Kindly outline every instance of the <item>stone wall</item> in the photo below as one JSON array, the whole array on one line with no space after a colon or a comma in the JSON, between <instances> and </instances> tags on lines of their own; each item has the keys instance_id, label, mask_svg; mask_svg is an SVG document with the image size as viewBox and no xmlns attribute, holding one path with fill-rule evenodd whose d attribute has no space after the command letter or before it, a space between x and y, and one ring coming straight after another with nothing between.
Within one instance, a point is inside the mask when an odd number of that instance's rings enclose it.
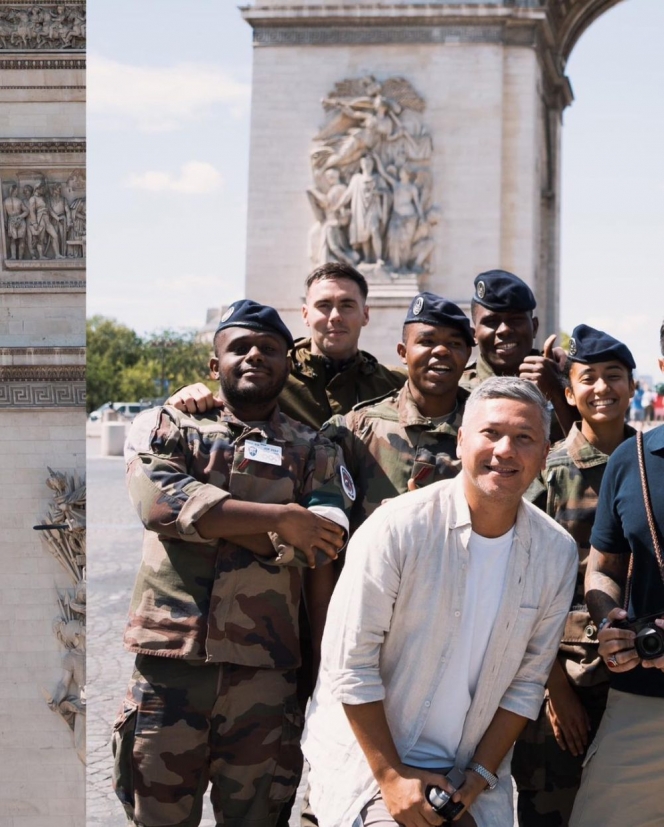
<instances>
[{"instance_id":1,"label":"stone wall","mask_svg":"<svg viewBox=\"0 0 664 827\"><path fill-rule=\"evenodd\" d=\"M85 768L77 756L70 727L47 704L45 698L61 675L64 649L53 631L53 620L61 614L57 590L71 585L34 527L46 518L53 493L46 485L50 469L85 475L84 347L85 343L86 185L85 166L85 3L79 0L59 4L0 0L0 189L2 204L0 227L0 568L0 698L0 823L5 827L85 827Z\"/></svg>"}]
</instances>

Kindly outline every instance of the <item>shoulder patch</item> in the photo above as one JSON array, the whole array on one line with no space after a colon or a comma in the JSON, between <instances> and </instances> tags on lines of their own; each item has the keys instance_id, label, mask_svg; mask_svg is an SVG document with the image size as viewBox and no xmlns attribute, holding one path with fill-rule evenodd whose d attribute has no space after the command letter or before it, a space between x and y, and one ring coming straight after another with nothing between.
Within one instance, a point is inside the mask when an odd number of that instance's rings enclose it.
<instances>
[{"instance_id":1,"label":"shoulder patch","mask_svg":"<svg viewBox=\"0 0 664 827\"><path fill-rule=\"evenodd\" d=\"M339 468L341 483L344 491L350 500L354 502L356 498L356 490L354 482L349 472L342 464Z\"/></svg>"}]
</instances>

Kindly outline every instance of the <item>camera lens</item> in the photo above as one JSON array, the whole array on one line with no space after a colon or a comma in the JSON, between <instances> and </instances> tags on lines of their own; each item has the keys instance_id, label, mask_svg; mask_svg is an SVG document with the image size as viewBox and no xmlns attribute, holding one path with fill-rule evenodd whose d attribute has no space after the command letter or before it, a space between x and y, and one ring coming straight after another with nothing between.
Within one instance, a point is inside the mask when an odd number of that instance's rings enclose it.
<instances>
[{"instance_id":1,"label":"camera lens","mask_svg":"<svg viewBox=\"0 0 664 827\"><path fill-rule=\"evenodd\" d=\"M635 642L637 653L644 659L654 659L664 653L664 641L658 628L649 627L643 629L637 634Z\"/></svg>"}]
</instances>

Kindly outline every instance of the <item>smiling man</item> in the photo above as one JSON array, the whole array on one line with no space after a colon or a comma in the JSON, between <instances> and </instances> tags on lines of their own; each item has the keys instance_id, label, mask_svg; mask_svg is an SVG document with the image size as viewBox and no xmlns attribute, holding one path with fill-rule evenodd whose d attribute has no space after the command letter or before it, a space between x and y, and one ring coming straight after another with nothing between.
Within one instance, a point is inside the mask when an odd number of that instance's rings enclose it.
<instances>
[{"instance_id":1,"label":"smiling man","mask_svg":"<svg viewBox=\"0 0 664 827\"><path fill-rule=\"evenodd\" d=\"M298 616L302 567L335 558L344 544L352 487L337 448L309 428L280 413L277 402L290 368L291 335L274 309L246 299L230 306L216 331L210 371L219 381L218 406L203 414L190 414L166 405L146 411L133 421L126 448L129 494L146 528L143 551L125 635L125 646L137 655L136 666L114 734L114 785L131 822L142 827L193 827L200 822L202 799L209 782L216 823L272 827L297 787L302 760L298 742L302 717L296 695L296 669L299 665Z\"/></svg>"},{"instance_id":2,"label":"smiling man","mask_svg":"<svg viewBox=\"0 0 664 827\"><path fill-rule=\"evenodd\" d=\"M400 371L393 371L382 365L369 353L359 350L358 345L362 328L369 323L368 292L367 282L359 272L347 264L333 262L317 267L307 278L305 284L305 302L302 307L302 316L311 333L311 339L298 339L292 351L292 369L280 399L280 406L288 415L317 429L334 414L345 414L357 403L376 398L403 386L406 375Z\"/></svg>"},{"instance_id":3,"label":"smiling man","mask_svg":"<svg viewBox=\"0 0 664 827\"><path fill-rule=\"evenodd\" d=\"M576 546L569 534L521 497L545 463L550 415L544 397L532 383L515 378L493 377L474 390L467 402L457 443L462 469L458 476L393 500L370 516L351 539L347 561L330 603L323 644L323 662L302 745L310 765L311 802L322 827L401 824L407 827L424 827L443 823L426 800L426 787L437 784L467 809L458 824L481 827L512 824L512 794L509 762L512 745L528 719L537 716L572 594L577 566ZM445 775L453 766L463 773L464 783L456 793Z\"/></svg>"},{"instance_id":4,"label":"smiling man","mask_svg":"<svg viewBox=\"0 0 664 827\"><path fill-rule=\"evenodd\" d=\"M360 404L344 417L336 415L323 426L322 433L342 447L346 464L354 479L357 492L351 515L351 534L385 500L406 492L411 487L420 487L456 475L461 467L456 455L456 440L468 392L458 387L473 344L473 330L467 317L457 305L430 292L422 292L412 300L404 322L402 340L397 346L398 355L407 368L408 380L402 389L389 394L379 401Z\"/></svg>"},{"instance_id":5,"label":"smiling man","mask_svg":"<svg viewBox=\"0 0 664 827\"><path fill-rule=\"evenodd\" d=\"M539 327L539 320L533 313L536 307L535 297L529 286L517 276L504 270L491 270L478 275L474 280L475 292L471 301L471 313L479 354L477 360L466 368L461 384L471 390L490 376L519 376L535 383L551 404L559 422L554 424L554 439L558 439L568 432L574 420L574 414L566 403L558 358L554 347L555 335L549 336L541 353L533 347Z\"/></svg>"}]
</instances>

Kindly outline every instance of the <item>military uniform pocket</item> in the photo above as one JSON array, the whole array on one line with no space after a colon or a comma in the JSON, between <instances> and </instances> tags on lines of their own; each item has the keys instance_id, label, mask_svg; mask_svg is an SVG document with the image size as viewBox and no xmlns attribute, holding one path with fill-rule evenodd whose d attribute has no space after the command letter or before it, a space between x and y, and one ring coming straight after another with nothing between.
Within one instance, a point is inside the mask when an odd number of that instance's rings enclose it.
<instances>
[{"instance_id":1,"label":"military uniform pocket","mask_svg":"<svg viewBox=\"0 0 664 827\"><path fill-rule=\"evenodd\" d=\"M129 818L133 818L135 802L134 797L134 790L133 753L138 706L125 699L113 727L112 738L112 751L114 760L112 773L113 787Z\"/></svg>"},{"instance_id":2,"label":"military uniform pocket","mask_svg":"<svg viewBox=\"0 0 664 827\"><path fill-rule=\"evenodd\" d=\"M294 698L285 706L283 714L281 737L277 761L270 789L269 798L271 802L284 802L289 800L296 790L302 773L303 758L300 744L304 718L296 699Z\"/></svg>"}]
</instances>

